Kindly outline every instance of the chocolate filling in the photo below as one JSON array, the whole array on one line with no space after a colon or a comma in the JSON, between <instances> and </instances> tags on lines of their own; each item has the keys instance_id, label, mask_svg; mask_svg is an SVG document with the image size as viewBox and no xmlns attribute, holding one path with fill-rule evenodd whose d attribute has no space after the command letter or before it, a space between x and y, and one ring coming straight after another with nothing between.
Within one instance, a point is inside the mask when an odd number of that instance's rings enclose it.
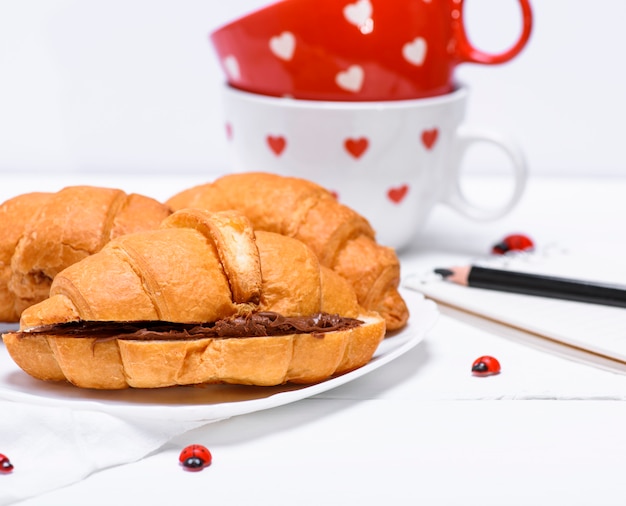
<instances>
[{"instance_id":1,"label":"chocolate filling","mask_svg":"<svg viewBox=\"0 0 626 506\"><path fill-rule=\"evenodd\" d=\"M42 326L16 333L21 337L37 334L45 334L51 336L80 337L94 337L105 340L115 338L142 340L200 339L209 337L232 338L275 336L306 333L316 335L334 331L350 329L363 324L361 320L339 316L335 314L319 313L304 317L286 317L274 312L259 312L240 316L236 316L210 323L182 323L159 321L128 321L122 322L100 321L80 321Z\"/></svg>"}]
</instances>

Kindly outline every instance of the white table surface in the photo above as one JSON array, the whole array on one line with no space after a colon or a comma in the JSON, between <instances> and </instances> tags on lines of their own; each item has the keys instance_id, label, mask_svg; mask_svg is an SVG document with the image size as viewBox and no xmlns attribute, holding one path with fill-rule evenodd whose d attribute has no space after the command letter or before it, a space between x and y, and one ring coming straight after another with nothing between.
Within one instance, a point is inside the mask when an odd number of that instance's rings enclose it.
<instances>
[{"instance_id":1,"label":"white table surface","mask_svg":"<svg viewBox=\"0 0 626 506\"><path fill-rule=\"evenodd\" d=\"M460 319L443 310L436 325L421 344L395 361L347 385L292 404L208 424L176 438L140 461L103 470L67 487L22 501L19 505L190 504L257 504L520 505L525 504L626 505L626 376L539 350L496 329ZM556 244L587 251L623 251L625 243L626 179L546 179L532 178L521 204L508 216L494 223L471 223L444 207L437 208L412 249L401 254L403 275L419 272L438 258L484 256L495 242L512 231L530 234L538 245ZM214 176L27 176L1 175L0 199L32 190L53 190L69 184L97 184L137 191L163 199L188 186L209 180ZM213 466L197 473L183 472L177 462L180 450L189 443L205 444L213 454ZM499 179L474 177L466 183L469 191L476 199L497 199L507 188ZM469 374L472 361L485 353L497 357L502 365L502 374L479 379Z\"/></svg>"}]
</instances>

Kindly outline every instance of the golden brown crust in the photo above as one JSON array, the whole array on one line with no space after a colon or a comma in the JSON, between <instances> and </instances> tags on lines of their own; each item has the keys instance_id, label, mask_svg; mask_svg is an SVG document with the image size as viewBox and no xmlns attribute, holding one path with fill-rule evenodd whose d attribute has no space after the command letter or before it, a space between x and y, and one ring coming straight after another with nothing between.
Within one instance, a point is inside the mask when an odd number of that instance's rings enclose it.
<instances>
[{"instance_id":1,"label":"golden brown crust","mask_svg":"<svg viewBox=\"0 0 626 506\"><path fill-rule=\"evenodd\" d=\"M22 310L48 297L51 280L63 269L99 250L111 239L128 233L156 228L171 212L169 207L151 198L136 194L127 194L121 190L88 186L71 186L54 193L31 193L18 196L0 205L0 321L17 321Z\"/></svg>"},{"instance_id":2,"label":"golden brown crust","mask_svg":"<svg viewBox=\"0 0 626 506\"><path fill-rule=\"evenodd\" d=\"M65 269L55 277L50 291L51 297L25 310L20 321L22 330L57 323L84 320L106 321L157 320L176 322L211 322L254 311L272 311L288 317L309 316L321 311L364 319L365 324L348 329L320 334L298 334L270 337L218 338L163 340L134 340L121 337L99 340L94 337L53 336L38 332L22 334L10 333L3 336L8 351L21 368L36 378L56 380L63 378L80 387L113 389L131 387L152 388L172 385L221 382L260 385L274 385L286 382L313 382L360 367L369 361L385 334L385 320L376 313L367 313L361 308L351 285L332 270L321 266L315 253L302 242L276 233L259 231L251 235L252 228L246 217L229 211L219 213L178 211L167 219L159 230L131 234L112 240L98 252ZM224 268L223 260L233 252L257 257L257 261L244 259L243 263L251 272L257 264L261 285L258 302L234 300L228 275L229 270L236 270L237 256L229 258L230 268Z\"/></svg>"},{"instance_id":3,"label":"golden brown crust","mask_svg":"<svg viewBox=\"0 0 626 506\"><path fill-rule=\"evenodd\" d=\"M13 322L19 320L19 312L16 306L15 294L9 290L8 285L12 277L11 260L18 242L22 236L28 223L38 212L44 204L50 197L50 193L35 192L17 196L4 202L0 207L0 321Z\"/></svg>"},{"instance_id":4,"label":"golden brown crust","mask_svg":"<svg viewBox=\"0 0 626 506\"><path fill-rule=\"evenodd\" d=\"M197 229L206 236L211 238L216 247L219 258L229 282L234 302L259 304L262 283L259 254L255 241L254 232L248 220L242 214L230 211L226 211L214 214L209 221L202 211L194 209L184 209L172 215L161 224L162 228L183 227Z\"/></svg>"},{"instance_id":5,"label":"golden brown crust","mask_svg":"<svg viewBox=\"0 0 626 506\"><path fill-rule=\"evenodd\" d=\"M147 341L120 339L98 341L94 338L84 338L38 335L19 337L13 333L3 335L8 352L21 368L35 378L55 381L66 380L79 387L96 389L151 388L208 383L229 383L264 386L269 386L287 383L315 383L363 366L370 360L385 333L385 322L378 314L359 315L366 323L353 329L327 333L323 335L297 334L273 337L229 338L209 338L193 340L155 340Z\"/></svg>"},{"instance_id":6,"label":"golden brown crust","mask_svg":"<svg viewBox=\"0 0 626 506\"><path fill-rule=\"evenodd\" d=\"M195 208L215 211L234 209L243 213L250 219L255 229L275 232L299 239L314 250L322 264L336 271L354 286L360 304L367 309L379 312L386 319L388 330L397 330L405 325L409 315L407 307L398 290L400 275L399 261L394 251L377 243L374 232L367 220L351 209L337 202L331 193L315 183L301 179L264 173L229 174L210 183L188 189L170 198L167 203L172 209Z\"/></svg>"},{"instance_id":7,"label":"golden brown crust","mask_svg":"<svg viewBox=\"0 0 626 506\"><path fill-rule=\"evenodd\" d=\"M58 362L54 355L46 338L37 336L32 338L23 339L12 333L2 335L6 347L14 361L27 373L36 378L48 381L61 381L66 379L65 375L58 364Z\"/></svg>"}]
</instances>

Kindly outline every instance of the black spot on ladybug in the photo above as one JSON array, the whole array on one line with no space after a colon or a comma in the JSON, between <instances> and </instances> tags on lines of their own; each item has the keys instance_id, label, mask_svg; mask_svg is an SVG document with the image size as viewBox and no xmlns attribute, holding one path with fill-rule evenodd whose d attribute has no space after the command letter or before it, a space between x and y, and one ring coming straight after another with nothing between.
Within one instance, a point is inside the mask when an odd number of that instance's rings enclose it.
<instances>
[{"instance_id":1,"label":"black spot on ladybug","mask_svg":"<svg viewBox=\"0 0 626 506\"><path fill-rule=\"evenodd\" d=\"M198 468L206 466L204 462L201 458L197 457L189 457L191 458L187 458L183 463L183 466L189 468Z\"/></svg>"},{"instance_id":2,"label":"black spot on ladybug","mask_svg":"<svg viewBox=\"0 0 626 506\"><path fill-rule=\"evenodd\" d=\"M487 372L488 369L486 364L484 362L480 362L478 363L473 365L472 370L474 372Z\"/></svg>"}]
</instances>

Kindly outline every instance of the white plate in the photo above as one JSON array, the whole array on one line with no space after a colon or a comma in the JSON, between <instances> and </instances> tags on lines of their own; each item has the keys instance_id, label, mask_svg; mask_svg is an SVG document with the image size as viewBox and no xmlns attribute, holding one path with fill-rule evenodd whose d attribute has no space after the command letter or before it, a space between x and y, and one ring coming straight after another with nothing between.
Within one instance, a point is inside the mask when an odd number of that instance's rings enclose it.
<instances>
[{"instance_id":1,"label":"white plate","mask_svg":"<svg viewBox=\"0 0 626 506\"><path fill-rule=\"evenodd\" d=\"M12 361L4 346L0 345L0 399L32 404L100 411L132 418L158 417L181 421L214 421L283 405L316 395L352 381L386 364L402 355L417 345L436 322L439 313L435 304L417 292L401 291L411 313L408 325L401 331L383 340L370 363L356 370L311 386L285 385L274 387L256 387L233 385L216 385L192 387L175 387L159 389L133 389L106 391L80 389L64 383L49 383L31 378Z\"/></svg>"}]
</instances>

